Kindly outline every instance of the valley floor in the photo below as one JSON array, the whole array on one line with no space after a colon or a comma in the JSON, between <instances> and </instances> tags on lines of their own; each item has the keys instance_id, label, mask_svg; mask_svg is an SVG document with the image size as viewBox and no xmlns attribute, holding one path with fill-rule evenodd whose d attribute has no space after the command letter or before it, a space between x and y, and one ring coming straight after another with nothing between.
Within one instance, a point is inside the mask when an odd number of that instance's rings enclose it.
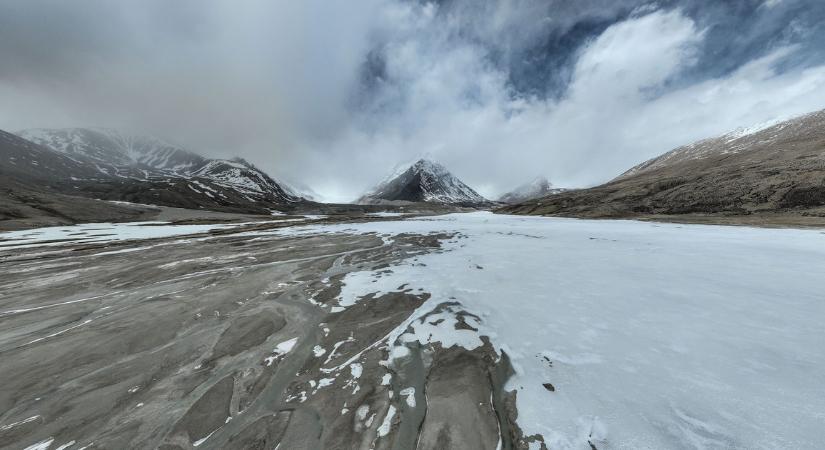
<instances>
[{"instance_id":1,"label":"valley floor","mask_svg":"<svg viewBox=\"0 0 825 450\"><path fill-rule=\"evenodd\" d=\"M1 237L0 256L0 448L64 449L99 448L229 449L234 448L494 449L498 448L605 449L716 448L817 449L825 439L825 393L820 385L825 376L822 282L825 277L825 232L814 230L774 229L512 216L480 212L422 217L375 216L368 220L323 220L191 226L123 237L134 225L113 226L96 237L87 229Z\"/></svg>"}]
</instances>

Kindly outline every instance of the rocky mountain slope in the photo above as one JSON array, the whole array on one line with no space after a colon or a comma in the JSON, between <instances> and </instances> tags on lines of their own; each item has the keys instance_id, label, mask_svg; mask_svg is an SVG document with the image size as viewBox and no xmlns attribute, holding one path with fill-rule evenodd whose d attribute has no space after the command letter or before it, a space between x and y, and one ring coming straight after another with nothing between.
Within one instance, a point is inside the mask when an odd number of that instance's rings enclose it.
<instances>
[{"instance_id":1,"label":"rocky mountain slope","mask_svg":"<svg viewBox=\"0 0 825 450\"><path fill-rule=\"evenodd\" d=\"M439 164L422 158L408 168L399 171L388 178L358 200L357 203L370 204L386 202L425 202L467 206L477 206L486 205L491 203L449 172L445 167Z\"/></svg>"},{"instance_id":2,"label":"rocky mountain slope","mask_svg":"<svg viewBox=\"0 0 825 450\"><path fill-rule=\"evenodd\" d=\"M53 186L63 180L80 179L99 180L99 172L94 168L63 155L9 133L0 131L0 228L23 228L42 225L99 221L136 220L144 216L145 208L134 208L74 195L63 194Z\"/></svg>"},{"instance_id":3,"label":"rocky mountain slope","mask_svg":"<svg viewBox=\"0 0 825 450\"><path fill-rule=\"evenodd\" d=\"M299 201L299 197L250 163L240 158L229 160L209 159L151 137L125 135L115 130L100 129L73 128L69 129L45 129L25 130L18 133L21 137L54 150L78 162L96 168L99 173L97 177L109 178L122 184L125 178L139 183L160 182L194 192L198 199L206 202L206 206L227 206L258 202L279 204ZM161 195L149 197L159 197L164 201Z\"/></svg>"},{"instance_id":4,"label":"rocky mountain slope","mask_svg":"<svg viewBox=\"0 0 825 450\"><path fill-rule=\"evenodd\" d=\"M85 129L41 130L26 130L16 135L0 131L0 220L20 222L31 219L36 223L50 223L49 218L61 223L84 221L129 220L141 215L132 208L110 203L116 201L200 210L256 214L269 214L273 208L291 207L303 202L301 198L250 163L241 159L225 160L209 159L152 138L129 136L111 130Z\"/></svg>"},{"instance_id":5,"label":"rocky mountain slope","mask_svg":"<svg viewBox=\"0 0 825 450\"><path fill-rule=\"evenodd\" d=\"M564 191L564 189L558 188L554 188L552 184L543 176L539 176L529 183L522 185L511 191L500 196L498 201L503 203L514 204L537 198L559 193Z\"/></svg>"},{"instance_id":6,"label":"rocky mountain slope","mask_svg":"<svg viewBox=\"0 0 825 450\"><path fill-rule=\"evenodd\" d=\"M635 166L616 178L617 180L630 177L637 174L692 161L702 160L710 157L736 154L753 150L761 146L771 146L789 138L798 138L803 139L819 136L822 129L818 129L824 120L825 110L805 115L786 121L773 121L749 127L741 128L723 135L702 140L677 148Z\"/></svg>"},{"instance_id":7,"label":"rocky mountain slope","mask_svg":"<svg viewBox=\"0 0 825 450\"><path fill-rule=\"evenodd\" d=\"M522 214L557 215L588 217L648 217L681 220L702 220L727 222L730 217L734 221L751 223L802 224L825 222L825 111L819 111L767 127L754 130L742 130L678 148L637 166L606 184L592 188L571 191L502 208L502 212Z\"/></svg>"},{"instance_id":8,"label":"rocky mountain slope","mask_svg":"<svg viewBox=\"0 0 825 450\"><path fill-rule=\"evenodd\" d=\"M66 129L34 129L24 130L17 133L20 137L60 152L74 159L97 166L101 172L116 174L118 169L141 166L145 169L165 170L176 173L187 173L196 167L204 164L206 158L151 137L128 135L112 129L98 128L68 128Z\"/></svg>"}]
</instances>

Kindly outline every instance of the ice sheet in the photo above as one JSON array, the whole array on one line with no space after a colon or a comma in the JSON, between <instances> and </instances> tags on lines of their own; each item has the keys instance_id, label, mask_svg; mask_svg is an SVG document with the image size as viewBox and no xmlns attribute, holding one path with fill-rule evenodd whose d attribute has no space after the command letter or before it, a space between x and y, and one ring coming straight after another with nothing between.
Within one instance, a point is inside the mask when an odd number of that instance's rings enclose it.
<instances>
[{"instance_id":1,"label":"ice sheet","mask_svg":"<svg viewBox=\"0 0 825 450\"><path fill-rule=\"evenodd\" d=\"M355 232L383 234L453 232L467 237L443 243L447 252L429 254L391 268L393 273L356 272L344 278L343 305L350 305L368 293L404 284L430 292L433 297L415 314L424 314L443 301L459 301L464 309L480 316L479 333L489 335L497 349L508 353L517 372L507 386L517 390L518 420L526 435L542 433L551 449L589 449L590 441L599 449L719 448L820 448L825 439L825 328L821 322L825 314L825 234L819 231L660 224L631 221L594 221L471 213L400 221L292 228L281 233ZM460 346L475 340L460 339L444 326L442 338Z\"/></svg>"}]
</instances>

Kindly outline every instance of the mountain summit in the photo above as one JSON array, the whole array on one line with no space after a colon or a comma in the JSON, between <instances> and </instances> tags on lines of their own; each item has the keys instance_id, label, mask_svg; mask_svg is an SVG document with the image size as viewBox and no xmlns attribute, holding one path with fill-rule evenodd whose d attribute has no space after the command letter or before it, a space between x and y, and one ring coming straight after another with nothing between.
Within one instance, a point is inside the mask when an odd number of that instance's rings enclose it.
<instances>
[{"instance_id":1,"label":"mountain summit","mask_svg":"<svg viewBox=\"0 0 825 450\"><path fill-rule=\"evenodd\" d=\"M467 206L473 206L490 203L487 200L452 174L442 165L426 159L420 159L407 169L393 175L360 198L357 202L370 204L395 201L440 203Z\"/></svg>"},{"instance_id":2,"label":"mountain summit","mask_svg":"<svg viewBox=\"0 0 825 450\"><path fill-rule=\"evenodd\" d=\"M503 203L514 204L552 194L563 192L565 189L555 188L544 176L539 176L529 183L522 185L507 193L499 197L498 201Z\"/></svg>"}]
</instances>

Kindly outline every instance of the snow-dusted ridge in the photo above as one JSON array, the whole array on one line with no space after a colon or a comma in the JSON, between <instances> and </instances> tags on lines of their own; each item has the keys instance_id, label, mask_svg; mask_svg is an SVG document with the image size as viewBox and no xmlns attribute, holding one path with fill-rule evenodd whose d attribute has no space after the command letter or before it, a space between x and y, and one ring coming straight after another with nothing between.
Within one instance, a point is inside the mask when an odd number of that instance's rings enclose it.
<instances>
[{"instance_id":1,"label":"snow-dusted ridge","mask_svg":"<svg viewBox=\"0 0 825 450\"><path fill-rule=\"evenodd\" d=\"M174 173L183 173L203 163L205 158L177 146L153 137L133 135L107 128L84 128L44 129L26 129L15 133L20 137L68 155L105 165L134 165L139 164L153 169L170 171Z\"/></svg>"},{"instance_id":2,"label":"snow-dusted ridge","mask_svg":"<svg viewBox=\"0 0 825 450\"><path fill-rule=\"evenodd\" d=\"M272 178L249 162L239 158L228 160L206 158L182 148L152 137L131 135L107 128L69 128L65 129L36 129L24 130L16 133L21 137L66 155L76 161L93 167L104 176L135 179L144 181L154 179L181 179L189 181L189 188L194 192L205 195L213 199L227 199L227 193L219 192L223 189L231 190L247 201L273 201L292 202L301 200L301 196Z\"/></svg>"},{"instance_id":3,"label":"snow-dusted ridge","mask_svg":"<svg viewBox=\"0 0 825 450\"><path fill-rule=\"evenodd\" d=\"M702 159L719 155L736 154L758 146L762 146L776 142L778 138L804 134L813 128L820 128L825 120L825 109L793 117L779 117L746 127L741 127L733 131L719 136L701 140L672 150L635 166L620 175L617 180L635 175L645 171L653 170L683 162Z\"/></svg>"},{"instance_id":4,"label":"snow-dusted ridge","mask_svg":"<svg viewBox=\"0 0 825 450\"><path fill-rule=\"evenodd\" d=\"M427 159L421 159L407 167L397 167L390 176L359 199L357 203L374 203L384 201L396 201L429 202L451 204L485 204L490 202L483 197L456 177L442 165Z\"/></svg>"}]
</instances>

